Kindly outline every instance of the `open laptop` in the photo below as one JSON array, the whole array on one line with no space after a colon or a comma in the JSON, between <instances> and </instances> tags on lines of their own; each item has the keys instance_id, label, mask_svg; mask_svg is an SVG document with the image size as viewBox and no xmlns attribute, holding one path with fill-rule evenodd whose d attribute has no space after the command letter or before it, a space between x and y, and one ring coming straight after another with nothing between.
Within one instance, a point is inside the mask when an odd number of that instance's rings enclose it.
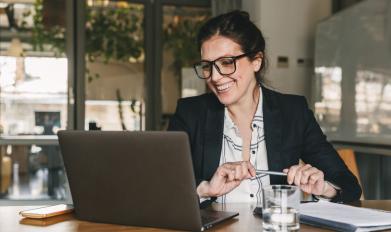
<instances>
[{"instance_id":1,"label":"open laptop","mask_svg":"<svg viewBox=\"0 0 391 232\"><path fill-rule=\"evenodd\" d=\"M76 217L83 220L106 223L197 231L207 229L219 222L235 217L239 213L213 211L209 209L200 210L193 171L188 138L184 132L152 132L66 131L59 131L58 136L62 154L73 200Z\"/></svg>"}]
</instances>

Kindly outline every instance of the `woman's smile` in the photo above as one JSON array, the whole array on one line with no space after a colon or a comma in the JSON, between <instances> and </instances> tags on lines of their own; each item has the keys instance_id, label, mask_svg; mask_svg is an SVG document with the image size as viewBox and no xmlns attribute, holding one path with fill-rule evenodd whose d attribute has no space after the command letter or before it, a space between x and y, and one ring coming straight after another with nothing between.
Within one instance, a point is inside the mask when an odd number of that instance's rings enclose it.
<instances>
[{"instance_id":1,"label":"woman's smile","mask_svg":"<svg viewBox=\"0 0 391 232\"><path fill-rule=\"evenodd\" d=\"M227 82L222 84L216 84L214 85L217 90L218 93L224 93L229 91L234 84L234 81L229 81L231 82Z\"/></svg>"}]
</instances>

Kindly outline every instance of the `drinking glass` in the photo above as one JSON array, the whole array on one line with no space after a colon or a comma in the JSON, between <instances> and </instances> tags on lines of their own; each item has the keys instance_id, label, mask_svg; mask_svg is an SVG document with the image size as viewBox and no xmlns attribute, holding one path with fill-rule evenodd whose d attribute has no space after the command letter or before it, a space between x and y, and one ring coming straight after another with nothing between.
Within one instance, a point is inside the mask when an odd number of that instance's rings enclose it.
<instances>
[{"instance_id":1,"label":"drinking glass","mask_svg":"<svg viewBox=\"0 0 391 232\"><path fill-rule=\"evenodd\" d=\"M283 185L270 185L262 188L263 202L262 216L263 218L263 231L299 231L300 226L299 221L300 192L300 190L297 186Z\"/></svg>"}]
</instances>

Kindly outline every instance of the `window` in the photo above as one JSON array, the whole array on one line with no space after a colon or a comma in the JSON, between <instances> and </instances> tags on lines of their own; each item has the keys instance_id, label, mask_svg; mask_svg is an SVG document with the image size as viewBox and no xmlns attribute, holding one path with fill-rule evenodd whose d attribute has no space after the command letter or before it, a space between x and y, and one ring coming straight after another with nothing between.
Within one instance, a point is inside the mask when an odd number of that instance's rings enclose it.
<instances>
[{"instance_id":1,"label":"window","mask_svg":"<svg viewBox=\"0 0 391 232\"><path fill-rule=\"evenodd\" d=\"M21 1L9 1L0 4L0 123L0 153L1 175L0 198L12 200L29 199L33 200L52 199L66 199L66 182L57 140L56 131L67 128L68 73L67 69L68 61L64 54L65 40L64 34L65 26L61 21L65 15L63 11L50 4L38 0L34 3L15 3ZM55 49L50 45L49 41L56 42ZM55 14L45 14L55 10ZM52 32L62 32L57 34Z\"/></svg>"}]
</instances>

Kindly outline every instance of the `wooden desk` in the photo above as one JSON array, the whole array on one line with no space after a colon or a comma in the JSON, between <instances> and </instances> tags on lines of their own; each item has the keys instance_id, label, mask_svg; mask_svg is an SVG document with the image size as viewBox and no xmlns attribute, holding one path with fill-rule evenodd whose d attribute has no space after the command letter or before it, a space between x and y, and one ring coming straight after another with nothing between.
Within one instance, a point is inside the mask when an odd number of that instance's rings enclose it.
<instances>
[{"instance_id":1,"label":"wooden desk","mask_svg":"<svg viewBox=\"0 0 391 232\"><path fill-rule=\"evenodd\" d=\"M2 206L0 209L0 231L9 232L17 231L20 232L28 231L29 232L40 231L44 232L48 231L63 232L102 231L117 231L121 232L130 231L170 231L172 230L167 230L151 228L135 227L107 224L94 223L85 221L79 221L71 214L59 216L43 220L36 220L30 221L33 219L26 220L18 215L19 211L33 208L37 208L37 206ZM234 219L218 225L207 231L222 231L226 232L235 231L261 231L262 225L262 220L258 216L254 216L252 213L254 206L249 204L228 204L224 205L216 204L213 207L217 210L237 211L241 214ZM391 200L378 200L374 201L367 200L356 203L366 208L373 208L387 210L391 210ZM313 232L324 231L329 231L331 230L322 229L309 226L302 224L300 231L305 232L309 231ZM29 223L29 225L23 224L25 223ZM35 224L35 226L30 224L30 223Z\"/></svg>"}]
</instances>

